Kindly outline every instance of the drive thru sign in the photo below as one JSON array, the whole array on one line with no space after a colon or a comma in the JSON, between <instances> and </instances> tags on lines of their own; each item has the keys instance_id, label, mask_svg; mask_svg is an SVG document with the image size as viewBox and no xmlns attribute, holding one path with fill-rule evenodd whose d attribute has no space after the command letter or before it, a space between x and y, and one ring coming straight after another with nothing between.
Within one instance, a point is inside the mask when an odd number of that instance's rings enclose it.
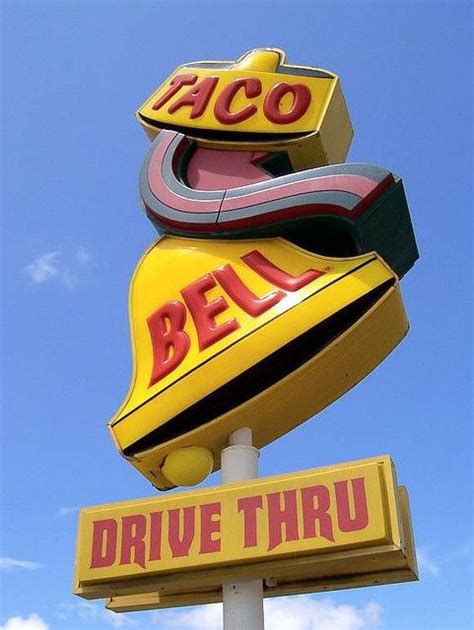
<instances>
[{"instance_id":1,"label":"drive thru sign","mask_svg":"<svg viewBox=\"0 0 474 630\"><path fill-rule=\"evenodd\" d=\"M390 580L391 572L404 580L417 579L405 495L399 492L391 459L386 456L346 464L159 497L86 508L81 511L75 584L77 593L85 597L112 597L156 591L166 598L169 593L193 604L193 584L202 593L212 594L220 587L223 572L228 579L251 575L274 580L282 588L294 588L298 583L306 590L331 589L336 577L350 579L353 585Z\"/></svg>"}]
</instances>

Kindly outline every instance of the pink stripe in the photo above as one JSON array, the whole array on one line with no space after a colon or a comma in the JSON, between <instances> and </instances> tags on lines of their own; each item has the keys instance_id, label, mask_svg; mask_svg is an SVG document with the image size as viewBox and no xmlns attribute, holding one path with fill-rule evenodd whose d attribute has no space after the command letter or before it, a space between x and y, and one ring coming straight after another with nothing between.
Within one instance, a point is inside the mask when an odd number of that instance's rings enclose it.
<instances>
[{"instance_id":1,"label":"pink stripe","mask_svg":"<svg viewBox=\"0 0 474 630\"><path fill-rule=\"evenodd\" d=\"M278 186L265 190L247 194L234 198L225 198L221 211L227 211L249 207L262 203L272 201L305 193L324 191L338 191L351 193L363 198L378 186L378 183L366 177L357 175L340 175L324 176L291 183Z\"/></svg>"},{"instance_id":2,"label":"pink stripe","mask_svg":"<svg viewBox=\"0 0 474 630\"><path fill-rule=\"evenodd\" d=\"M205 213L218 213L222 200L223 199L205 200L187 199L176 194L169 189L162 176L162 164L168 148L177 134L167 132L165 140L160 143L154 152L150 160L148 171L148 180L150 188L155 197L168 206L175 210L196 214Z\"/></svg>"},{"instance_id":3,"label":"pink stripe","mask_svg":"<svg viewBox=\"0 0 474 630\"><path fill-rule=\"evenodd\" d=\"M212 191L230 189L272 179L270 175L257 167L255 161L264 157L269 154L263 153L257 154L253 152L215 150L198 147L187 164L187 180L191 188L201 190Z\"/></svg>"}]
</instances>

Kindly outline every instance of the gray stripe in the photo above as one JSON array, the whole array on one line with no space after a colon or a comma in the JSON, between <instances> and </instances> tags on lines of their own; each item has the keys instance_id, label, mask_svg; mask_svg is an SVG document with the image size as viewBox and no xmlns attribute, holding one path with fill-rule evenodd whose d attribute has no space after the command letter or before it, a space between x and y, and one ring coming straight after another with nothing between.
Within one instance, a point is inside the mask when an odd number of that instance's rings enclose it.
<instances>
[{"instance_id":1,"label":"gray stripe","mask_svg":"<svg viewBox=\"0 0 474 630\"><path fill-rule=\"evenodd\" d=\"M321 70L308 68L295 68L279 65L277 69L278 73L298 76L302 76L318 78L332 79L336 78L332 74L325 72Z\"/></svg>"},{"instance_id":2,"label":"gray stripe","mask_svg":"<svg viewBox=\"0 0 474 630\"><path fill-rule=\"evenodd\" d=\"M334 75L328 72L322 70L307 68L290 67L279 64L276 69L275 72L279 74L310 77L316 78L335 79ZM229 69L241 72L245 72L245 70L241 70L236 67L236 63L224 62L194 62L185 64L184 67L189 68L211 69L222 70Z\"/></svg>"},{"instance_id":3,"label":"gray stripe","mask_svg":"<svg viewBox=\"0 0 474 630\"><path fill-rule=\"evenodd\" d=\"M227 222L266 214L291 207L297 207L316 204L328 204L341 207L349 211L353 209L361 200L359 196L349 193L338 191L319 191L321 192L305 193L286 197L269 202L262 203L249 207L233 210L225 211L225 199L219 216L218 223L227 223Z\"/></svg>"},{"instance_id":4,"label":"gray stripe","mask_svg":"<svg viewBox=\"0 0 474 630\"><path fill-rule=\"evenodd\" d=\"M306 180L333 175L359 175L370 179L378 184L391 173L387 169L366 163L346 163L315 168L282 176L268 180L226 190L212 191L203 191L190 188L181 183L175 176L172 166L172 160L175 149L185 138L184 134L176 133L176 137L170 145L166 153L162 173L164 180L171 190L180 196L197 200L215 200L224 196L228 198L235 198L252 193L293 183ZM145 158L142 169L147 174L150 159L155 149L165 137L165 134L174 133L167 131L161 131L155 140Z\"/></svg>"},{"instance_id":5,"label":"gray stripe","mask_svg":"<svg viewBox=\"0 0 474 630\"><path fill-rule=\"evenodd\" d=\"M221 202L220 208L225 207L225 199L236 199L255 192L278 188L284 185L331 175L358 175L367 177L377 183L383 180L391 171L365 163L343 164L320 167L241 187L216 191L201 191L190 188L181 183L175 176L172 165L173 156L180 143L186 140L183 134L163 130L158 135L146 155L140 174L139 190L143 201L150 211L169 219L182 222L203 223L213 224L217 222L226 223L233 220L242 219L268 213L287 208L292 199L296 207L310 204L325 203L342 207L350 211L360 200L359 196L343 191L317 191L292 195L279 199L236 210L195 213L177 210L160 201L152 192L149 185L148 176L149 163L155 151L171 132L176 134L166 151L162 167L162 175L166 186L175 194L185 199L194 201L197 205L209 201Z\"/></svg>"},{"instance_id":6,"label":"gray stripe","mask_svg":"<svg viewBox=\"0 0 474 630\"><path fill-rule=\"evenodd\" d=\"M232 62L193 62L189 63L183 64L183 67L188 68L199 68L222 69L226 69L230 68L233 64Z\"/></svg>"},{"instance_id":7,"label":"gray stripe","mask_svg":"<svg viewBox=\"0 0 474 630\"><path fill-rule=\"evenodd\" d=\"M193 213L176 210L162 203L147 190L141 190L141 197L146 210L156 215L158 220L162 217L182 223L195 223L212 224L217 223L218 214L217 212L207 213Z\"/></svg>"},{"instance_id":8,"label":"gray stripe","mask_svg":"<svg viewBox=\"0 0 474 630\"><path fill-rule=\"evenodd\" d=\"M281 186L311 179L315 179L326 176L335 175L359 175L367 177L377 183L383 180L391 171L364 163L350 164L341 164L315 168L304 171L293 173L269 180L227 190L226 198L237 198L242 197L251 193L277 188Z\"/></svg>"},{"instance_id":9,"label":"gray stripe","mask_svg":"<svg viewBox=\"0 0 474 630\"><path fill-rule=\"evenodd\" d=\"M346 163L319 167L312 169L313 173L316 169L321 176L343 174L353 174L366 177L379 184L390 172L385 168L366 163L354 163Z\"/></svg>"}]
</instances>

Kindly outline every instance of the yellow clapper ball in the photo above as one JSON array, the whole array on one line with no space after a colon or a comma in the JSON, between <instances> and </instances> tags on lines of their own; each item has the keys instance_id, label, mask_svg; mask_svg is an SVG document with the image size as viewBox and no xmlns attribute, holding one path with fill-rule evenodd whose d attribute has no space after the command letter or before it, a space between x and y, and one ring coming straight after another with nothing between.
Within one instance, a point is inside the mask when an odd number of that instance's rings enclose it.
<instances>
[{"instance_id":1,"label":"yellow clapper ball","mask_svg":"<svg viewBox=\"0 0 474 630\"><path fill-rule=\"evenodd\" d=\"M167 479L176 486L193 486L199 484L212 472L214 461L212 452L208 448L197 446L190 446L175 450L168 454L165 459L162 468L162 472Z\"/></svg>"}]
</instances>

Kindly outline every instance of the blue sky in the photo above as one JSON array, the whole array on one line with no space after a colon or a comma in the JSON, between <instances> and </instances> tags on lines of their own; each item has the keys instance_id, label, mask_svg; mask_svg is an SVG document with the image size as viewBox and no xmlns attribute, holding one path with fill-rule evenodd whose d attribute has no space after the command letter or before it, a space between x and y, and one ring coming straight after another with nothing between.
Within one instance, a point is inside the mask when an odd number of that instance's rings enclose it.
<instances>
[{"instance_id":1,"label":"blue sky","mask_svg":"<svg viewBox=\"0 0 474 630\"><path fill-rule=\"evenodd\" d=\"M291 610L290 630L466 630L471 627L470 589L472 565L472 407L470 394L472 314L471 54L472 20L469 2L112 2L17 2L3 1L2 134L2 338L1 589L0 628L6 630L62 630L115 627L156 628L220 628L218 608L120 616L105 615L101 602L85 603L71 595L78 507L151 495L150 485L117 454L105 426L127 391L131 367L127 306L128 283L137 261L156 235L137 203L137 176L149 141L132 116L136 108L180 62L204 59L234 59L255 46L277 46L285 49L290 62L324 67L340 75L356 133L349 159L382 165L403 176L422 258L401 282L411 326L410 334L397 350L367 379L320 415L261 452L261 475L269 475L389 453L395 459L400 482L409 487L421 572L420 583L356 590L273 603L267 618L282 620L285 611ZM220 482L216 474L207 483Z\"/></svg>"}]
</instances>

